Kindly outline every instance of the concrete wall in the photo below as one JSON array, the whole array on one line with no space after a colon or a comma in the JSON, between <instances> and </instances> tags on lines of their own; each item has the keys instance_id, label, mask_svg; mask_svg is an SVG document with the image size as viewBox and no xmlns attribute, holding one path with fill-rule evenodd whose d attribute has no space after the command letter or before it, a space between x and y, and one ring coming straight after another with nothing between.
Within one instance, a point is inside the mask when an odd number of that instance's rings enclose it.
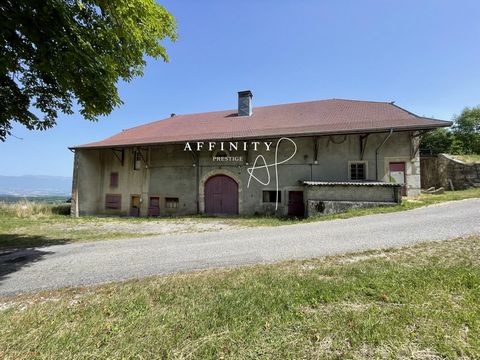
<instances>
[{"instance_id":1,"label":"concrete wall","mask_svg":"<svg viewBox=\"0 0 480 360\"><path fill-rule=\"evenodd\" d=\"M72 192L72 206L76 215L83 215L96 214L101 212L99 205L99 200L101 195L99 185L102 175L100 172L99 150L89 150L87 151L77 151L75 152L74 181L74 185L76 185Z\"/></svg>"},{"instance_id":2,"label":"concrete wall","mask_svg":"<svg viewBox=\"0 0 480 360\"><path fill-rule=\"evenodd\" d=\"M393 202L381 202L359 201L330 201L308 200L307 207L307 215L310 216L323 215L327 215L341 213L345 212L351 209L362 208L369 208L378 207L393 206L397 204Z\"/></svg>"},{"instance_id":3,"label":"concrete wall","mask_svg":"<svg viewBox=\"0 0 480 360\"><path fill-rule=\"evenodd\" d=\"M393 202L397 203L399 200L398 191L399 187L393 186L368 186L364 185L360 186L350 185L335 185L331 186L307 186L306 191L307 199L312 200L347 201L354 199L361 202L369 201L370 202Z\"/></svg>"},{"instance_id":4,"label":"concrete wall","mask_svg":"<svg viewBox=\"0 0 480 360\"><path fill-rule=\"evenodd\" d=\"M161 215L195 214L204 210L203 190L205 181L212 175L223 174L230 176L239 184L239 209L241 214L271 214L286 215L288 210L288 191L304 191L301 180L326 181L349 181L349 161L365 160L367 167L367 180L378 180L389 181L388 161L404 161L406 165L408 196L416 196L420 191L420 171L418 154L412 157L413 141L410 132L393 133L378 153L378 162L375 161L375 151L388 135L387 133L368 135L362 158L359 135L347 135L292 138L297 146L297 152L287 163L278 165L278 188L282 192L281 201L276 212L274 203L263 203L262 190L276 190L275 166L269 166L270 180L269 185L263 185L254 179L249 179L248 168L252 167L257 158L257 167L263 166L263 159L257 157L262 154L267 164L272 165L275 161L275 145L279 139L263 139L259 142L272 142L270 151L266 151L265 146L260 144L257 152L251 148L245 152L240 141L238 150L227 151L228 156L242 158L236 161L224 162L213 161L212 157L220 146L218 140L216 149L208 152L208 142L200 152L184 151L185 144L152 146L143 148L142 153L145 159L140 170L133 170L133 158L134 148L125 148L123 166L111 149L94 150L76 149L76 173L73 190L78 194L77 206L79 215L87 214L128 215L131 195L140 195L142 200L140 215L146 215L148 210L148 200L150 196L159 196ZM105 194L122 194L122 207L120 211L105 210ZM286 141L282 141L279 147L277 162L284 160L294 153L294 145ZM179 205L178 209L167 209L165 205L165 197L179 197ZM109 188L110 172L119 172L119 185L115 188ZM254 170L254 175L265 184L268 179L267 172L264 168ZM354 198L359 194L351 194Z\"/></svg>"},{"instance_id":5,"label":"concrete wall","mask_svg":"<svg viewBox=\"0 0 480 360\"><path fill-rule=\"evenodd\" d=\"M76 180L77 205L76 203L78 215L89 215L93 214L112 215L129 215L131 198L132 195L139 195L142 200L140 212L141 215L146 215L148 205L145 200L148 195L148 186L149 172L145 162L142 160L140 170L133 170L133 148L124 149L123 162L123 167L121 160L122 154L118 151L117 154L120 159L116 157L114 151L109 149L101 150L77 150L75 156L77 163L77 174L73 176ZM122 197L121 206L121 210L113 210L105 209L105 198L107 194L120 194ZM114 187L110 187L110 175L113 171L118 173L118 186ZM142 152L148 156L146 149Z\"/></svg>"}]
</instances>

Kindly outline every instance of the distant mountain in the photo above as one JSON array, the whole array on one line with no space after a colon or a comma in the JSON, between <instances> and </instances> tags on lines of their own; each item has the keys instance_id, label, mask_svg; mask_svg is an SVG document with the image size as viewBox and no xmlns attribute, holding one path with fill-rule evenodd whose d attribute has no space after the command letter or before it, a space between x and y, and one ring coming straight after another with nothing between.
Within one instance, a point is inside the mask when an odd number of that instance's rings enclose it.
<instances>
[{"instance_id":1,"label":"distant mountain","mask_svg":"<svg viewBox=\"0 0 480 360\"><path fill-rule=\"evenodd\" d=\"M0 175L0 194L4 195L23 196L35 196L62 195L70 196L72 183L71 177L39 175L7 176Z\"/></svg>"}]
</instances>

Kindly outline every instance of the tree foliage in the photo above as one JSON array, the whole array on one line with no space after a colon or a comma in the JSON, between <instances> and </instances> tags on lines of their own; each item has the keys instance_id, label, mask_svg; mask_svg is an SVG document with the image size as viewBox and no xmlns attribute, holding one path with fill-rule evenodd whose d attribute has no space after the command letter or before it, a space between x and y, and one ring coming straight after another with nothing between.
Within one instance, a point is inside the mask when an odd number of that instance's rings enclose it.
<instances>
[{"instance_id":1,"label":"tree foliage","mask_svg":"<svg viewBox=\"0 0 480 360\"><path fill-rule=\"evenodd\" d=\"M462 143L463 154L480 154L480 107L475 107L473 108L465 108L461 114L456 119L452 130L457 140Z\"/></svg>"},{"instance_id":2,"label":"tree foliage","mask_svg":"<svg viewBox=\"0 0 480 360\"><path fill-rule=\"evenodd\" d=\"M117 90L117 82L121 79L128 82L133 78L144 74L145 56L168 61L167 53L160 41L165 39L176 40L176 25L173 16L153 0L3 0L0 3L0 140L4 141L10 133L14 121L30 129L42 130L54 126L59 112L72 114L74 105L78 104L81 113L87 120L96 120L98 116L108 114L122 103ZM42 113L40 117L34 113Z\"/></svg>"},{"instance_id":3,"label":"tree foliage","mask_svg":"<svg viewBox=\"0 0 480 360\"><path fill-rule=\"evenodd\" d=\"M455 118L453 127L449 130L443 128L432 131L423 136L422 141L422 151L434 154L444 153L457 154L480 154L480 107L465 108L460 115Z\"/></svg>"},{"instance_id":4,"label":"tree foliage","mask_svg":"<svg viewBox=\"0 0 480 360\"><path fill-rule=\"evenodd\" d=\"M445 153L449 153L453 142L453 134L445 128L439 128L430 132L423 136L422 141L422 150L434 154Z\"/></svg>"}]
</instances>

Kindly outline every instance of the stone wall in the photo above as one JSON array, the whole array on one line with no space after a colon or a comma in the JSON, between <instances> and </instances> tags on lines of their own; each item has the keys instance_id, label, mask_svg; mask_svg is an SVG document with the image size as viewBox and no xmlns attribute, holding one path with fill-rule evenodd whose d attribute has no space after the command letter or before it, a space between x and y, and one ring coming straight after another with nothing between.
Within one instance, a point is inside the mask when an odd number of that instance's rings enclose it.
<instances>
[{"instance_id":1,"label":"stone wall","mask_svg":"<svg viewBox=\"0 0 480 360\"><path fill-rule=\"evenodd\" d=\"M459 190L477 187L480 187L480 163L470 164L460 161L447 154L440 154L436 157L426 156L421 158L422 188L437 187L443 187L447 190Z\"/></svg>"}]
</instances>

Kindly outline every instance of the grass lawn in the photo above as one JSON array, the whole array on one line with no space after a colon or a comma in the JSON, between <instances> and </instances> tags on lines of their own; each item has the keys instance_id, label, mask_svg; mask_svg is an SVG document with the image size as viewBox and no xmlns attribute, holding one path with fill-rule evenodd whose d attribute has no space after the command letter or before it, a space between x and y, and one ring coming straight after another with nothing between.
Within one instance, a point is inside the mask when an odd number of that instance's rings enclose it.
<instances>
[{"instance_id":1,"label":"grass lawn","mask_svg":"<svg viewBox=\"0 0 480 360\"><path fill-rule=\"evenodd\" d=\"M470 155L452 155L454 158L467 163L480 163L480 154L474 154Z\"/></svg>"},{"instance_id":2,"label":"grass lawn","mask_svg":"<svg viewBox=\"0 0 480 360\"><path fill-rule=\"evenodd\" d=\"M210 231L225 229L260 226L275 226L338 219L342 219L366 215L402 211L453 200L460 200L470 198L480 198L480 188L457 191L449 191L439 195L423 195L413 200L404 200L401 205L366 209L354 209L341 214L311 217L306 219L294 219L262 216L250 217L224 217L195 216L171 218L114 218L86 217L74 218L58 213L65 213L65 206L48 205L39 203L13 204L0 203L0 248L39 246L68 243L69 242L138 237L189 232Z\"/></svg>"},{"instance_id":3,"label":"grass lawn","mask_svg":"<svg viewBox=\"0 0 480 360\"><path fill-rule=\"evenodd\" d=\"M348 255L231 269L212 270L110 284L94 287L57 290L30 295L0 298L0 359L128 359L174 358L179 359L306 359L317 358L340 359L404 358L421 359L480 359L480 236L382 251L372 251Z\"/></svg>"}]
</instances>

